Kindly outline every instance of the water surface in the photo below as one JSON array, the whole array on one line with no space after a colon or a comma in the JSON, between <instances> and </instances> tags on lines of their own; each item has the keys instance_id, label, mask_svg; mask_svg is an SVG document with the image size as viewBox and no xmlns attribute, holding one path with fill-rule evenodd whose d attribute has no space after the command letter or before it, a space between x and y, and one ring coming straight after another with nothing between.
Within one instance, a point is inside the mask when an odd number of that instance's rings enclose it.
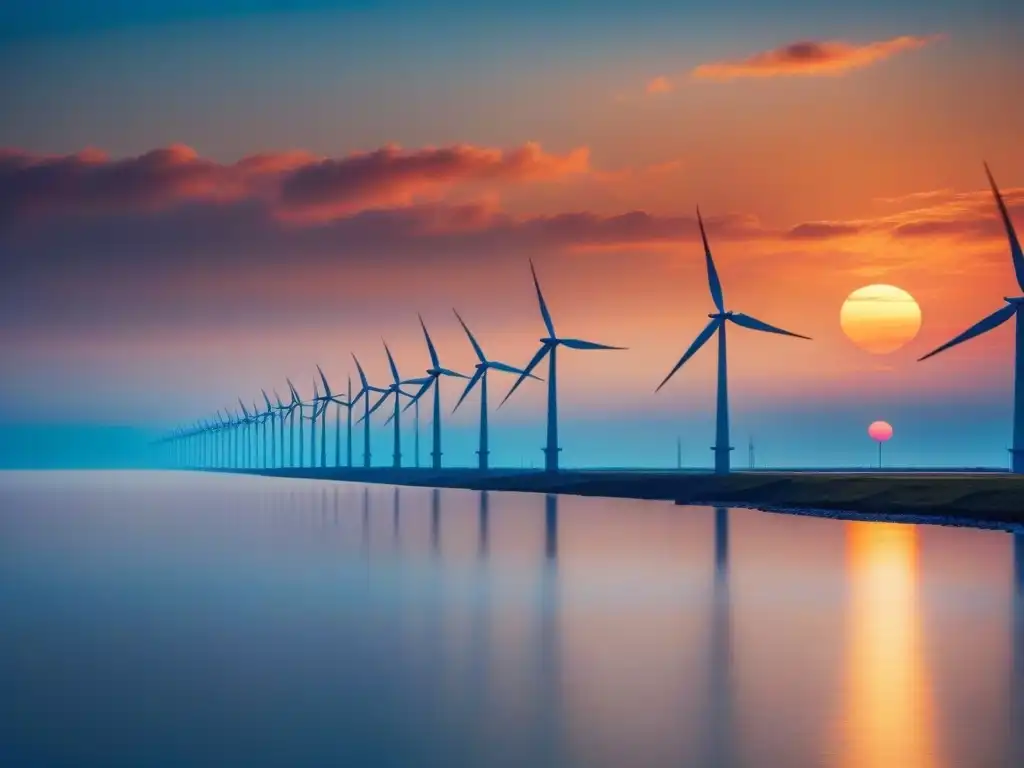
<instances>
[{"instance_id":1,"label":"water surface","mask_svg":"<svg viewBox=\"0 0 1024 768\"><path fill-rule=\"evenodd\" d=\"M185 473L67 473L0 473L0 766L50 766L726 766L940 767L1024 766L1024 538L997 531L842 521L636 501L404 488Z\"/></svg>"}]
</instances>

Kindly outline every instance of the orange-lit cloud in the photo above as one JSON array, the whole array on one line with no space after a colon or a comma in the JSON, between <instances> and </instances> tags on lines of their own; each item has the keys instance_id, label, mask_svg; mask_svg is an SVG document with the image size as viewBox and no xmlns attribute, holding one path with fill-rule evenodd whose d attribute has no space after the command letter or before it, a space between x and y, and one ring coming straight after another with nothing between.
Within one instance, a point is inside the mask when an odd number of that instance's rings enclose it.
<instances>
[{"instance_id":1,"label":"orange-lit cloud","mask_svg":"<svg viewBox=\"0 0 1024 768\"><path fill-rule=\"evenodd\" d=\"M65 156L50 156L0 149L0 220L29 213L62 211L85 212L162 209L190 201L233 201L252 198L265 199L278 210L293 216L315 215L320 218L348 215L367 209L410 204L422 195L436 196L458 185L502 184L552 180L589 171L589 151L582 147L561 155L546 153L536 142L505 150L462 145L406 151L392 146L338 158L321 158L302 151L271 152L249 156L233 164L222 164L201 157L191 148L179 145L153 150L137 157L113 160L95 149Z\"/></svg>"},{"instance_id":2,"label":"orange-lit cloud","mask_svg":"<svg viewBox=\"0 0 1024 768\"><path fill-rule=\"evenodd\" d=\"M654 94L671 92L674 88L673 82L667 76L658 76L649 81L646 86L646 90L648 94Z\"/></svg>"},{"instance_id":3,"label":"orange-lit cloud","mask_svg":"<svg viewBox=\"0 0 1024 768\"><path fill-rule=\"evenodd\" d=\"M801 75L841 75L853 70L866 67L902 52L918 49L932 42L942 39L944 35L918 36L904 36L859 45L842 41L799 41L774 49L757 53L745 59L707 63L698 66L690 73L697 79L723 80Z\"/></svg>"}]
</instances>

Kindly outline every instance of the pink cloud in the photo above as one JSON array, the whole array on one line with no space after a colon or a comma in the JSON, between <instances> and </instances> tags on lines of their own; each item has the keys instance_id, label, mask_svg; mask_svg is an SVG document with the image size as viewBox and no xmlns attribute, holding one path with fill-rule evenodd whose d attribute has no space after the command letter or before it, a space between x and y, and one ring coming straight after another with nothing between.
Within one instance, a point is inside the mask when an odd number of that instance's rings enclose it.
<instances>
[{"instance_id":1,"label":"pink cloud","mask_svg":"<svg viewBox=\"0 0 1024 768\"><path fill-rule=\"evenodd\" d=\"M655 94L671 92L674 88L674 85L668 77L664 76L658 76L649 81L646 86L646 92L649 94Z\"/></svg>"},{"instance_id":2,"label":"pink cloud","mask_svg":"<svg viewBox=\"0 0 1024 768\"><path fill-rule=\"evenodd\" d=\"M925 36L900 36L888 40L859 44L853 44L841 41L799 41L774 49L757 53L744 59L701 64L692 71L692 77L699 79L724 80L753 77L758 78L799 75L841 75L853 70L863 68L891 57L902 52L919 49L932 42L943 39L944 35Z\"/></svg>"},{"instance_id":3,"label":"pink cloud","mask_svg":"<svg viewBox=\"0 0 1024 768\"><path fill-rule=\"evenodd\" d=\"M0 149L0 219L42 212L80 212L151 210L195 201L236 201L250 198L264 200L285 216L329 218L368 209L410 204L422 196L437 198L458 185L496 185L551 180L589 171L589 152L583 147L561 155L546 153L538 144L529 143L507 150L462 145L406 151L394 146L338 158L321 158L299 150L253 154L233 164L222 164L200 157L193 149L180 145L153 150L137 157L113 160L95 149L60 157Z\"/></svg>"}]
</instances>

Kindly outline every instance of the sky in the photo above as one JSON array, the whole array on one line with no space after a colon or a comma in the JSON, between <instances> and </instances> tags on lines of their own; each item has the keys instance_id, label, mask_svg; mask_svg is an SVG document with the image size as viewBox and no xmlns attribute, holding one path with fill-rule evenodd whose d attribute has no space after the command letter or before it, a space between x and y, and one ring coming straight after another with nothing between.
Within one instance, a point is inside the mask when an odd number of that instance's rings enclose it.
<instances>
[{"instance_id":1,"label":"sky","mask_svg":"<svg viewBox=\"0 0 1024 768\"><path fill-rule=\"evenodd\" d=\"M710 466L714 431L715 345L702 349L659 393L653 392L713 312L695 214L700 205L728 307L814 339L805 341L732 328L728 338L734 462L744 466L751 438L761 465L867 464L877 458L866 425L883 418L896 429L886 455L892 463L1005 466L1012 411L1013 324L924 362L916 360L1020 293L982 164L988 162L1018 226L1024 226L1024 99L1013 98L1024 75L1024 10L1009 1L869 0L855 5L784 1L475 4L242 0L209 1L9 0L0 7L0 314L0 465L145 465L149 438L292 380L308 396L318 363L336 386L354 373L353 352L376 384L387 380L386 339L403 376L421 375L429 360L416 315L422 314L446 367L471 372L475 356L451 309L457 307L490 358L525 366L545 334L528 268L532 258L559 334L629 348L624 351L565 351L558 360L564 465L670 465L680 438L686 464ZM840 328L840 309L850 292L876 282L899 286L920 304L921 331L901 349L881 356L857 347ZM529 381L492 417L494 464L541 463L546 386ZM447 422L446 461L472 463L478 410L475 393ZM375 458L391 455L383 420L374 427ZM490 385L494 405L513 383L496 375ZM447 380L442 398L449 412L462 388Z\"/></svg>"}]
</instances>

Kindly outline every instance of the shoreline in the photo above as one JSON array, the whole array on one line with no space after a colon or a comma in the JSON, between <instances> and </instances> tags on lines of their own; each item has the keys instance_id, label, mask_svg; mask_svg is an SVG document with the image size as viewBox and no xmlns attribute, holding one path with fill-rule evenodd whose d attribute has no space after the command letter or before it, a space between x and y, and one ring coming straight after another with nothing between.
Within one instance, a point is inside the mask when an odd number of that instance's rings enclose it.
<instances>
[{"instance_id":1,"label":"shoreline","mask_svg":"<svg viewBox=\"0 0 1024 768\"><path fill-rule=\"evenodd\" d=\"M415 469L372 468L211 469L206 471L273 477L473 490L542 493L669 501L682 505L732 506L758 509L769 512L813 515L848 519L966 525L1024 531L1024 476L991 473L965 474L880 473L736 472L724 476L692 471L642 471L564 470L553 474L535 470Z\"/></svg>"}]
</instances>

